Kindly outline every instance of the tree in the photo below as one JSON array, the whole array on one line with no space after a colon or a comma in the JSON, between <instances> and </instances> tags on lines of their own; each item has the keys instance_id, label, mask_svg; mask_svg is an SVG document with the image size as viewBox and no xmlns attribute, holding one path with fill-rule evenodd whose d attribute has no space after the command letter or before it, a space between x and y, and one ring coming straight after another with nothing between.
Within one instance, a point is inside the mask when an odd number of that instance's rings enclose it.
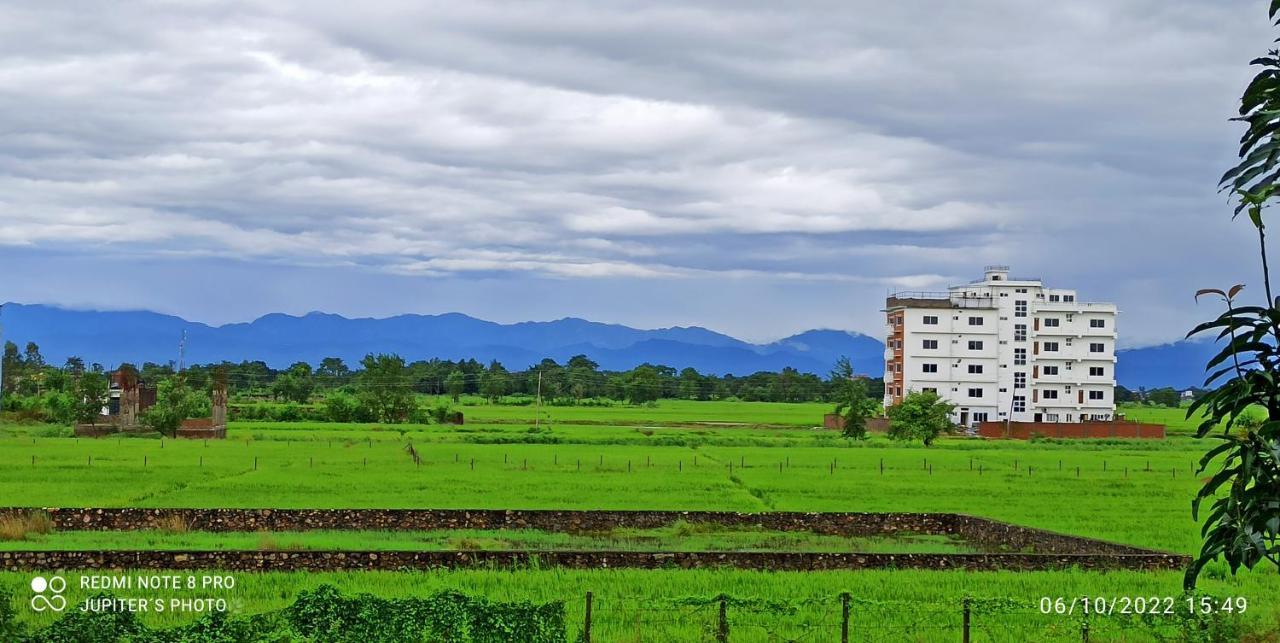
<instances>
[{"instance_id":1,"label":"tree","mask_svg":"<svg viewBox=\"0 0 1280 643\"><path fill-rule=\"evenodd\" d=\"M1181 402L1181 396L1178 391L1170 387L1165 387L1152 390L1147 393L1147 401L1154 405L1171 408L1176 408L1180 406Z\"/></svg>"},{"instance_id":2,"label":"tree","mask_svg":"<svg viewBox=\"0 0 1280 643\"><path fill-rule=\"evenodd\" d=\"M189 388L181 374L161 379L157 387L157 399L156 404L143 413L142 422L161 434L173 436L182 425L183 420L208 414L209 399L202 394Z\"/></svg>"},{"instance_id":3,"label":"tree","mask_svg":"<svg viewBox=\"0 0 1280 643\"><path fill-rule=\"evenodd\" d=\"M393 423L404 421L415 408L415 401L408 370L403 359L399 355L389 354L369 354L360 362L364 370L358 374L356 385L358 398L362 407L367 410L369 416L378 421Z\"/></svg>"},{"instance_id":4,"label":"tree","mask_svg":"<svg viewBox=\"0 0 1280 643\"><path fill-rule=\"evenodd\" d=\"M331 384L340 382L346 379L350 374L350 369L340 357L327 357L322 359L315 373L318 377L331 383Z\"/></svg>"},{"instance_id":5,"label":"tree","mask_svg":"<svg viewBox=\"0 0 1280 643\"><path fill-rule=\"evenodd\" d=\"M74 417L77 422L95 424L102 411L102 407L108 402L108 385L107 378L103 373L95 372L84 372L76 381L74 389Z\"/></svg>"},{"instance_id":6,"label":"tree","mask_svg":"<svg viewBox=\"0 0 1280 643\"><path fill-rule=\"evenodd\" d=\"M954 406L941 398L935 391L911 391L899 403L889 407L886 411L889 422L888 434L890 438L903 441L917 439L922 440L925 446L930 446L937 437L951 429L950 415Z\"/></svg>"},{"instance_id":7,"label":"tree","mask_svg":"<svg viewBox=\"0 0 1280 643\"><path fill-rule=\"evenodd\" d=\"M1265 208L1280 196L1280 115L1280 49L1252 62L1261 68L1242 95L1238 119L1248 124L1239 149L1240 163L1223 175L1220 184L1238 199L1233 218L1244 212L1257 235L1263 288L1261 305L1243 305L1238 298L1245 285L1198 290L1196 298L1213 294L1225 304L1225 311L1217 318L1194 327L1188 334L1213 333L1227 344L1207 363L1205 386L1211 389L1189 406L1186 417L1203 417L1196 434L1199 439L1211 435L1220 442L1201 457L1200 472L1215 469L1192 502L1192 516L1200 521L1203 502L1211 503L1203 518L1201 550L1183 578L1186 589L1194 589L1199 573L1209 561L1224 557L1234 575L1242 567L1250 569L1265 561L1280 569L1280 303L1272 291L1266 247ZM1266 418L1255 422L1249 408L1256 405L1266 409ZM1269 16L1273 21L1280 12L1280 0L1270 0Z\"/></svg>"},{"instance_id":8,"label":"tree","mask_svg":"<svg viewBox=\"0 0 1280 643\"><path fill-rule=\"evenodd\" d=\"M868 388L866 378L856 376L848 356L841 356L831 372L830 378L838 400L835 413L843 417L844 423L842 432L845 437L856 439L866 439L866 421L876 411L877 403L867 395Z\"/></svg>"},{"instance_id":9,"label":"tree","mask_svg":"<svg viewBox=\"0 0 1280 643\"><path fill-rule=\"evenodd\" d=\"M481 375L480 392L492 403L496 403L501 397L507 393L509 376L507 370L497 360L493 360L486 371Z\"/></svg>"},{"instance_id":10,"label":"tree","mask_svg":"<svg viewBox=\"0 0 1280 643\"><path fill-rule=\"evenodd\" d=\"M656 368L648 364L644 364L632 370L626 378L623 386L626 399L633 404L640 404L659 399L662 385L659 374Z\"/></svg>"},{"instance_id":11,"label":"tree","mask_svg":"<svg viewBox=\"0 0 1280 643\"><path fill-rule=\"evenodd\" d=\"M1116 403L1134 402L1138 399L1134 392L1128 389L1123 386L1117 385L1114 391L1114 395Z\"/></svg>"},{"instance_id":12,"label":"tree","mask_svg":"<svg viewBox=\"0 0 1280 643\"><path fill-rule=\"evenodd\" d=\"M315 387L310 365L302 362L298 362L291 366L287 372L277 377L271 388L273 397L300 404L306 404L310 399Z\"/></svg>"},{"instance_id":13,"label":"tree","mask_svg":"<svg viewBox=\"0 0 1280 643\"><path fill-rule=\"evenodd\" d=\"M323 404L326 420L333 422L351 422L356 420L359 411L360 403L358 399L351 395L342 391L333 391L324 398Z\"/></svg>"},{"instance_id":14,"label":"tree","mask_svg":"<svg viewBox=\"0 0 1280 643\"><path fill-rule=\"evenodd\" d=\"M444 384L446 393L452 398L454 402L458 402L465 389L466 380L464 373L460 370L455 369L447 377Z\"/></svg>"}]
</instances>

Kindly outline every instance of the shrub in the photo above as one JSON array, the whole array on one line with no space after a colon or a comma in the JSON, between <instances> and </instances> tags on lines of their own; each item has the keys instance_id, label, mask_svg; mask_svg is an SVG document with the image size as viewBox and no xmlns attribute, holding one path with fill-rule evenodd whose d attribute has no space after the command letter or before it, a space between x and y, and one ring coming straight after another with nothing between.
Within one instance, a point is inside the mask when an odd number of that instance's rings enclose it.
<instances>
[{"instance_id":1,"label":"shrub","mask_svg":"<svg viewBox=\"0 0 1280 643\"><path fill-rule=\"evenodd\" d=\"M324 415L327 420L333 422L355 422L359 409L359 402L353 395L340 391L334 391L325 397L323 404Z\"/></svg>"}]
</instances>

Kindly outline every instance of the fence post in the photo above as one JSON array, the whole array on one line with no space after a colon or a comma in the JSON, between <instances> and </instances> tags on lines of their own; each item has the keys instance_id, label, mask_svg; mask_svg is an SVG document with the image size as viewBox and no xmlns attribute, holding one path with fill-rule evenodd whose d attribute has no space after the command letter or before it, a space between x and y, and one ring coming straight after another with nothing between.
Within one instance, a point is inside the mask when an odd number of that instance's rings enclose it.
<instances>
[{"instance_id":1,"label":"fence post","mask_svg":"<svg viewBox=\"0 0 1280 643\"><path fill-rule=\"evenodd\" d=\"M841 637L841 643L849 643L850 610L850 592L844 592L841 594L842 612Z\"/></svg>"},{"instance_id":2,"label":"fence post","mask_svg":"<svg viewBox=\"0 0 1280 643\"><path fill-rule=\"evenodd\" d=\"M727 618L727 598L721 594L719 601L719 612L717 636L717 643L727 643L729 634L729 626Z\"/></svg>"},{"instance_id":3,"label":"fence post","mask_svg":"<svg viewBox=\"0 0 1280 643\"><path fill-rule=\"evenodd\" d=\"M962 634L963 643L970 643L970 624L971 608L970 599L967 595L963 600Z\"/></svg>"},{"instance_id":4,"label":"fence post","mask_svg":"<svg viewBox=\"0 0 1280 643\"><path fill-rule=\"evenodd\" d=\"M592 613L593 593L587 590L585 600L585 612L583 637L585 643L591 643L592 637L591 633L592 623Z\"/></svg>"}]
</instances>

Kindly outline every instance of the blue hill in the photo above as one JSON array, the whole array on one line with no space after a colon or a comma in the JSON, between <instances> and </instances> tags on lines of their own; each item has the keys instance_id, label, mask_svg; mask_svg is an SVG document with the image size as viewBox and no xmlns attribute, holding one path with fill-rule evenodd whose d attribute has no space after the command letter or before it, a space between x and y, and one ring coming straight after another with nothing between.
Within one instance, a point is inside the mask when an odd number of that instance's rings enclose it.
<instances>
[{"instance_id":1,"label":"blue hill","mask_svg":"<svg viewBox=\"0 0 1280 643\"><path fill-rule=\"evenodd\" d=\"M302 316L269 314L250 322L213 326L147 311L81 311L41 305L5 304L3 318L6 339L20 343L36 341L49 362L58 363L73 355L109 366L124 362L167 362L176 360L181 333L186 330L188 363L259 360L279 368L300 360L315 364L324 357L337 356L353 364L369 352L394 352L410 360L475 358L483 361L497 359L511 368L523 368L548 356L562 363L575 354L586 354L609 370L628 369L645 362L695 368L704 373L744 375L763 370L775 371L788 366L825 376L840 356L849 355L857 372L879 377L883 371L883 345L879 339L858 333L835 330L811 330L767 344L753 344L700 327L678 327L646 330L573 318L552 321L500 324L457 313L434 315L403 315L382 319L345 317L316 311ZM1211 342L1180 342L1118 352L1117 381L1128 388L1173 386L1179 388L1202 385L1204 365L1217 349Z\"/></svg>"},{"instance_id":2,"label":"blue hill","mask_svg":"<svg viewBox=\"0 0 1280 643\"><path fill-rule=\"evenodd\" d=\"M36 342L50 363L59 363L72 355L103 364L176 361L179 339L187 331L187 363L260 360L279 368L300 360L313 363L333 355L354 364L367 353L394 352L408 359L498 359L510 368L523 368L547 356L563 362L575 354L586 354L607 369L627 369L646 362L693 368L706 373L744 375L763 370L777 371L787 366L825 376L840 355L849 355L860 372L878 375L882 367L883 344L871 337L840 331L810 331L769 344L753 344L700 327L678 327L648 330L571 318L552 321L499 324L456 313L437 315L402 315L383 319L353 318L316 312L303 315L269 314L250 322L211 326L149 311L80 311L40 305L6 304L2 320L6 339L17 343Z\"/></svg>"}]
</instances>

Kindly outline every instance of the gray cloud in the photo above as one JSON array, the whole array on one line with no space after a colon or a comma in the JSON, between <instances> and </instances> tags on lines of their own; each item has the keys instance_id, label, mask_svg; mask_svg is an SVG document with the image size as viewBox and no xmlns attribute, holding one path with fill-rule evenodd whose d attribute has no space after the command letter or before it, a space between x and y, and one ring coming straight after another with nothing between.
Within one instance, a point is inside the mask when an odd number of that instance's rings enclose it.
<instances>
[{"instance_id":1,"label":"gray cloud","mask_svg":"<svg viewBox=\"0 0 1280 643\"><path fill-rule=\"evenodd\" d=\"M542 287L496 288L494 283L576 285L591 301L564 300L562 313L635 323L665 323L627 297L662 302L669 323L702 323L759 339L822 324L878 333L877 307L886 288L939 288L974 275L983 263L1006 262L1097 299L1115 299L1131 316L1124 333L1130 345L1173 339L1201 315L1186 293L1253 275L1214 179L1231 160L1236 129L1226 121L1249 73L1245 63L1270 44L1263 9L1252 2L1093 0L1049 6L1012 0L973 2L601 2L131 3L125 5L13 3L0 7L0 252L47 265L27 278L28 300L118 306L120 301L66 276L68 256L134 267L168 265L154 279L173 279L195 265L241 280L239 265L257 266L254 280L297 284L296 270L360 273L311 303L255 286L255 297L228 297L222 315L231 319L293 306L356 313L425 306L386 294L383 306L368 298L378 285L426 279L455 300L433 300L429 308L496 312L461 295L469 285L505 292L514 316L554 313L530 300ZM133 294L133 305L184 313L204 303L159 289ZM698 290L718 290L715 308L688 307ZM774 297L793 312L759 312L759 297Z\"/></svg>"}]
</instances>

